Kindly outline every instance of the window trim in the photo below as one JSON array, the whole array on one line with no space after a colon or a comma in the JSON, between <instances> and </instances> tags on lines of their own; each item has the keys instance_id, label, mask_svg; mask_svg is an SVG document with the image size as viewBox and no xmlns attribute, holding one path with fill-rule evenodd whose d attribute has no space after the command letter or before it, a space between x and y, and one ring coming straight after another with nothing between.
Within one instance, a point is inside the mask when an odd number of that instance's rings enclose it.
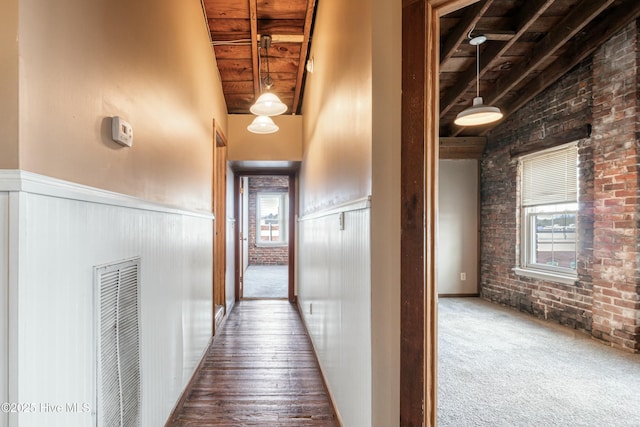
<instances>
[{"instance_id":1,"label":"window trim","mask_svg":"<svg viewBox=\"0 0 640 427\"><path fill-rule=\"evenodd\" d=\"M522 187L524 178L522 175L523 171L522 162L526 159L545 155L552 152L572 148L578 146L578 140L567 144L563 144L555 147L526 154L518 158L518 176L519 180L518 209L519 223L517 232L519 237L518 248L518 264L512 270L516 275L565 284L569 285L573 285L578 281L577 265L575 269L547 267L543 266L533 265L529 262L531 252L535 244L531 238L533 233L532 226L529 216L536 215L528 209L536 206L523 206L523 192ZM566 212L575 212L576 218L576 235L575 239L576 251L576 263L577 261L577 251L579 239L579 226L578 222L579 214L579 208ZM576 192L576 199L575 203L578 204L579 188L579 171Z\"/></svg>"},{"instance_id":2,"label":"window trim","mask_svg":"<svg viewBox=\"0 0 640 427\"><path fill-rule=\"evenodd\" d=\"M268 191L256 192L256 234L255 245L258 247L268 248L281 247L289 246L288 225L289 210L288 206L289 202L288 192ZM260 215L261 211L260 207L261 201L260 203L261 196L276 196L280 198L281 208L281 217L278 222L279 228L279 232L281 237L279 241L275 242L266 242L260 240L261 226L261 222Z\"/></svg>"}]
</instances>

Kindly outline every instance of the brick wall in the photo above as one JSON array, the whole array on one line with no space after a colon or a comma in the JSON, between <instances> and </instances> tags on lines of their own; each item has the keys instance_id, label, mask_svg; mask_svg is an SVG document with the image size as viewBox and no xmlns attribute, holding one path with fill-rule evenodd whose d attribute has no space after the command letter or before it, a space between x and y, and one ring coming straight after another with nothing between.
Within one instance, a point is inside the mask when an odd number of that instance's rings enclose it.
<instances>
[{"instance_id":1,"label":"brick wall","mask_svg":"<svg viewBox=\"0 0 640 427\"><path fill-rule=\"evenodd\" d=\"M288 176L251 176L249 180L248 188L249 194L248 208L249 214L249 265L288 265L288 245L280 246L259 246L256 244L257 206L257 196L258 192L280 193L288 193Z\"/></svg>"},{"instance_id":2,"label":"brick wall","mask_svg":"<svg viewBox=\"0 0 640 427\"><path fill-rule=\"evenodd\" d=\"M640 223L638 213L640 128L638 124L639 84L638 25L636 21L599 48L594 54L491 132L481 168L481 294L484 298L590 333L614 346L634 351L640 350L640 307L638 271L638 246L640 242ZM512 270L518 263L519 256L518 175L517 160L510 157L510 149L585 126L592 123L592 136L578 142L580 165L579 181L578 248L577 261L578 281L572 286L516 275Z\"/></svg>"}]
</instances>

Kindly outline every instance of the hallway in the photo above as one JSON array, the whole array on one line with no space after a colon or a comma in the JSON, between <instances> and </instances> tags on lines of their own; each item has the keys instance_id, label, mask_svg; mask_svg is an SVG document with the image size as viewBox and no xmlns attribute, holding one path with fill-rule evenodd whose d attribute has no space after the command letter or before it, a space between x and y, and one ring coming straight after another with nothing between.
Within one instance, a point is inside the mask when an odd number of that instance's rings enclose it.
<instances>
[{"instance_id":1,"label":"hallway","mask_svg":"<svg viewBox=\"0 0 640 427\"><path fill-rule=\"evenodd\" d=\"M200 426L311 426L334 427L338 425L321 377L310 341L295 306L283 300L245 300L236 305L216 337L206 356L202 368L196 373L191 389L182 409L168 425L175 427Z\"/></svg>"}]
</instances>

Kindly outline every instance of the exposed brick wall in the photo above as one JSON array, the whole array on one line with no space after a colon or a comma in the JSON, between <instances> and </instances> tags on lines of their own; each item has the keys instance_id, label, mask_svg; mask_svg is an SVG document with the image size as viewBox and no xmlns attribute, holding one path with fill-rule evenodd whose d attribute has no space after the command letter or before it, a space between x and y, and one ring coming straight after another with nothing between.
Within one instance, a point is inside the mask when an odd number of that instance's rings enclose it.
<instances>
[{"instance_id":1,"label":"exposed brick wall","mask_svg":"<svg viewBox=\"0 0 640 427\"><path fill-rule=\"evenodd\" d=\"M257 208L257 196L258 192L279 193L277 192L288 193L288 176L253 176L249 178L248 190L249 192L248 211L249 217L249 234L248 238L249 246L249 265L288 265L288 246L259 246L256 244Z\"/></svg>"},{"instance_id":2,"label":"exposed brick wall","mask_svg":"<svg viewBox=\"0 0 640 427\"><path fill-rule=\"evenodd\" d=\"M485 298L587 332L618 347L640 351L638 267L638 245L640 241L638 207L639 180L638 175L640 131L638 124L638 26L635 22L599 48L592 58L587 59L491 132L481 168L481 295ZM583 126L588 123L593 125L592 137L579 141L580 179L577 269L579 278L575 285L567 285L519 276L512 271L519 259L518 171L517 160L510 157L510 149Z\"/></svg>"},{"instance_id":3,"label":"exposed brick wall","mask_svg":"<svg viewBox=\"0 0 640 427\"><path fill-rule=\"evenodd\" d=\"M594 167L594 252L593 275L593 335L618 346L640 350L640 310L638 260L639 231L640 227L638 211L639 179L639 143L638 108L639 84L638 21L605 43L594 55L594 98L593 116L594 138L593 145Z\"/></svg>"}]
</instances>

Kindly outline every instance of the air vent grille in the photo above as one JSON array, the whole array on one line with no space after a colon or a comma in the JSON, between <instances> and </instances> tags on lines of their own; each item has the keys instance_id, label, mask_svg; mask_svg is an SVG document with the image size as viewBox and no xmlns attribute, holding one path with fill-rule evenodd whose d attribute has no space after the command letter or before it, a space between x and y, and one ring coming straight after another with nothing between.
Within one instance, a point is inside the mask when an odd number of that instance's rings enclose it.
<instances>
[{"instance_id":1,"label":"air vent grille","mask_svg":"<svg viewBox=\"0 0 640 427\"><path fill-rule=\"evenodd\" d=\"M98 427L134 427L140 425L140 378L139 355L139 290L140 258L135 258L130 260L108 265L96 267L95 271L96 285L99 290L98 309L99 313L98 328L99 333L98 354L98 403Z\"/></svg>"}]
</instances>

